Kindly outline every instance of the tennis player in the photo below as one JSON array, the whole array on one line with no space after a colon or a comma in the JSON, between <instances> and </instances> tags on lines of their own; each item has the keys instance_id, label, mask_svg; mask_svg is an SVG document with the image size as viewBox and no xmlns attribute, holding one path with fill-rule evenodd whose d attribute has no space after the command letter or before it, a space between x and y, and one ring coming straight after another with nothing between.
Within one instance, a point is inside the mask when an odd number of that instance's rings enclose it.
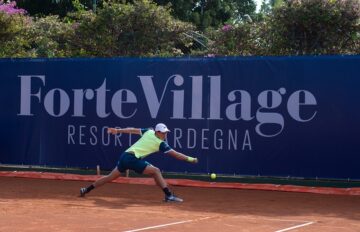
<instances>
[{"instance_id":1,"label":"tennis player","mask_svg":"<svg viewBox=\"0 0 360 232\"><path fill-rule=\"evenodd\" d=\"M101 186L117 178L124 172L128 169L132 170L140 174L146 174L152 176L158 186L162 189L165 194L164 202L182 202L183 200L173 194L170 190L159 169L143 159L147 156L155 152L161 151L174 157L174 158L192 163L197 163L198 159L183 154L172 149L165 141L168 132L170 131L165 124L161 123L156 125L155 130L151 129L127 128L120 129L112 128L108 128L107 132L112 134L125 133L138 134L142 137L134 144L124 152L121 155L114 170L110 174L99 179L86 188L80 188L80 196L83 197L92 190Z\"/></svg>"}]
</instances>

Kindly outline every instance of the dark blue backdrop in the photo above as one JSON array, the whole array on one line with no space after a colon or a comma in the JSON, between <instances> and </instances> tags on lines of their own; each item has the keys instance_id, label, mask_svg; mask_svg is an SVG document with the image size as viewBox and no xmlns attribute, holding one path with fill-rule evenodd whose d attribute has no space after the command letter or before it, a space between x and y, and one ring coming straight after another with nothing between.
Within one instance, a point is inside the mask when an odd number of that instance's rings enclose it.
<instances>
[{"instance_id":1,"label":"dark blue backdrop","mask_svg":"<svg viewBox=\"0 0 360 232\"><path fill-rule=\"evenodd\" d=\"M194 165L179 161L159 153L151 156L147 159L164 171L177 172L207 173L212 172L227 174L360 179L359 124L360 114L360 84L358 70L360 66L360 56L290 57L149 59L0 59L0 112L0 163L77 167L94 167L98 164L107 169L114 167L119 154L137 139L136 135L109 136L106 132L107 126L130 127L152 127L158 122L165 122L172 131L167 140L174 149L199 158L200 164Z\"/></svg>"}]
</instances>

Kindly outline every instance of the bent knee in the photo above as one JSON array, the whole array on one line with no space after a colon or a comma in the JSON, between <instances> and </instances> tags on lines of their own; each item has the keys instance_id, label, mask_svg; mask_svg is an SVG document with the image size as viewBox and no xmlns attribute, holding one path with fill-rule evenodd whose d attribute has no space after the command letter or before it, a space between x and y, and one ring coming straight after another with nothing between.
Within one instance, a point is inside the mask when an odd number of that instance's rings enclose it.
<instances>
[{"instance_id":1,"label":"bent knee","mask_svg":"<svg viewBox=\"0 0 360 232\"><path fill-rule=\"evenodd\" d=\"M147 174L152 175L160 174L161 172L159 168L151 166L152 167L148 166L149 167L147 171Z\"/></svg>"},{"instance_id":2,"label":"bent knee","mask_svg":"<svg viewBox=\"0 0 360 232\"><path fill-rule=\"evenodd\" d=\"M154 167L154 172L157 174L161 173L160 169L156 167Z\"/></svg>"}]
</instances>

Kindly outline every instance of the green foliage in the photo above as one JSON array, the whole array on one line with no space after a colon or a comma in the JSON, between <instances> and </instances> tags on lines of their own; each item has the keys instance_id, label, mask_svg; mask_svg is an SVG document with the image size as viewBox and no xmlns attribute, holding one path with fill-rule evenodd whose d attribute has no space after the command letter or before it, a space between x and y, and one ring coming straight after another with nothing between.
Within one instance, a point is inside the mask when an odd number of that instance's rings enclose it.
<instances>
[{"instance_id":1,"label":"green foliage","mask_svg":"<svg viewBox=\"0 0 360 232\"><path fill-rule=\"evenodd\" d=\"M124 4L118 3L108 4L104 4L103 8L99 9L96 15L94 14L84 20L80 20L79 25L76 30L73 42L74 50L76 56L98 56L102 57L125 56L175 56L184 54L179 48L188 48L191 44L191 39L185 35L193 29L191 25L174 19L171 15L169 7L160 7L149 1L135 1L134 4Z\"/></svg>"},{"instance_id":2,"label":"green foliage","mask_svg":"<svg viewBox=\"0 0 360 232\"><path fill-rule=\"evenodd\" d=\"M251 13L251 0L223 0L196 1L174 0L162 0L160 7L150 0L116 0L100 1L100 6L95 13L86 5L92 2L91 0L72 0L72 13L67 13L66 17L40 15L36 17L22 14L7 14L0 11L0 57L107 57L130 56L143 57L164 56L200 55L213 54L222 56L255 55L309 55L332 54L360 54L360 4L358 0L277 0L265 1L259 15L254 17ZM249 17L244 14L245 10L233 11L249 1ZM176 19L174 15L182 20L194 22L205 32L196 32L193 25ZM69 0L54 0L55 5Z\"/></svg>"},{"instance_id":3,"label":"green foliage","mask_svg":"<svg viewBox=\"0 0 360 232\"><path fill-rule=\"evenodd\" d=\"M273 9L274 8L280 7L284 4L284 0L270 0L269 2Z\"/></svg>"},{"instance_id":4,"label":"green foliage","mask_svg":"<svg viewBox=\"0 0 360 232\"><path fill-rule=\"evenodd\" d=\"M247 14L252 16L255 14L256 6L253 0L186 0L156 0L154 1L160 5L166 5L170 4L172 9L172 14L177 18L183 21L190 22L197 26L198 29L204 31L210 27L217 28L221 26L229 21L234 20L241 20L243 16Z\"/></svg>"},{"instance_id":5,"label":"green foliage","mask_svg":"<svg viewBox=\"0 0 360 232\"><path fill-rule=\"evenodd\" d=\"M49 16L41 18L35 19L34 21L28 29L27 34L28 34L32 52L36 57L62 57L71 56L72 52L70 48L70 42L72 37L74 33L74 26L69 23L65 23L60 20L58 16Z\"/></svg>"},{"instance_id":6,"label":"green foliage","mask_svg":"<svg viewBox=\"0 0 360 232\"><path fill-rule=\"evenodd\" d=\"M256 24L248 23L242 23L235 25L226 25L222 27L222 28L212 32L209 36L214 40L210 44L209 53L218 56L242 56L257 55L259 48L257 35L259 34L258 27L256 27Z\"/></svg>"},{"instance_id":7,"label":"green foliage","mask_svg":"<svg viewBox=\"0 0 360 232\"><path fill-rule=\"evenodd\" d=\"M21 14L17 14L9 15L3 12L0 12L0 57L22 57L27 56L28 40L27 42L25 30L29 23L29 18Z\"/></svg>"},{"instance_id":8,"label":"green foliage","mask_svg":"<svg viewBox=\"0 0 360 232\"><path fill-rule=\"evenodd\" d=\"M267 11L263 19L254 23L241 23L236 25L223 27L223 30L217 30L211 37L213 41L210 52L219 55L310 55L333 54L359 54L360 40L360 5L358 0L345 0L341 1L327 0L289 0L286 4L279 1L272 1L279 4L271 7L271 11Z\"/></svg>"},{"instance_id":9,"label":"green foliage","mask_svg":"<svg viewBox=\"0 0 360 232\"><path fill-rule=\"evenodd\" d=\"M85 11L87 9L85 5L80 2L80 0L72 0L72 4L75 10L75 11L80 12Z\"/></svg>"},{"instance_id":10,"label":"green foliage","mask_svg":"<svg viewBox=\"0 0 360 232\"><path fill-rule=\"evenodd\" d=\"M256 5L254 0L233 0L234 2L234 9L233 18L236 20L233 22L236 22L240 20L244 20L244 16L248 15L249 16L252 18L255 18L256 16L256 12L255 14L256 9Z\"/></svg>"},{"instance_id":11,"label":"green foliage","mask_svg":"<svg viewBox=\"0 0 360 232\"><path fill-rule=\"evenodd\" d=\"M359 32L360 6L358 0L344 0L340 1L330 0L290 0L285 4L274 9L268 20L267 32L264 36L263 44L269 44L268 49L264 54L277 55L294 55L317 54L351 54L355 53L359 43Z\"/></svg>"},{"instance_id":12,"label":"green foliage","mask_svg":"<svg viewBox=\"0 0 360 232\"><path fill-rule=\"evenodd\" d=\"M272 7L270 3L266 0L262 0L261 7L260 6L260 11L259 13L263 15L267 15L270 14Z\"/></svg>"}]
</instances>

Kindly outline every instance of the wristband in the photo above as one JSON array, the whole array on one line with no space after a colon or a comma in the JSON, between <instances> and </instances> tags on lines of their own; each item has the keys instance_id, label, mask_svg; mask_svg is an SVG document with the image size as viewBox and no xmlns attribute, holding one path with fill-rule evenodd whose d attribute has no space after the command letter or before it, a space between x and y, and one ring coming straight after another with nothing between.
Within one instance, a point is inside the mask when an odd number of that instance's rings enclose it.
<instances>
[{"instance_id":1,"label":"wristband","mask_svg":"<svg viewBox=\"0 0 360 232\"><path fill-rule=\"evenodd\" d=\"M190 157L188 155L187 160L189 162L193 162L195 159L196 158Z\"/></svg>"}]
</instances>

